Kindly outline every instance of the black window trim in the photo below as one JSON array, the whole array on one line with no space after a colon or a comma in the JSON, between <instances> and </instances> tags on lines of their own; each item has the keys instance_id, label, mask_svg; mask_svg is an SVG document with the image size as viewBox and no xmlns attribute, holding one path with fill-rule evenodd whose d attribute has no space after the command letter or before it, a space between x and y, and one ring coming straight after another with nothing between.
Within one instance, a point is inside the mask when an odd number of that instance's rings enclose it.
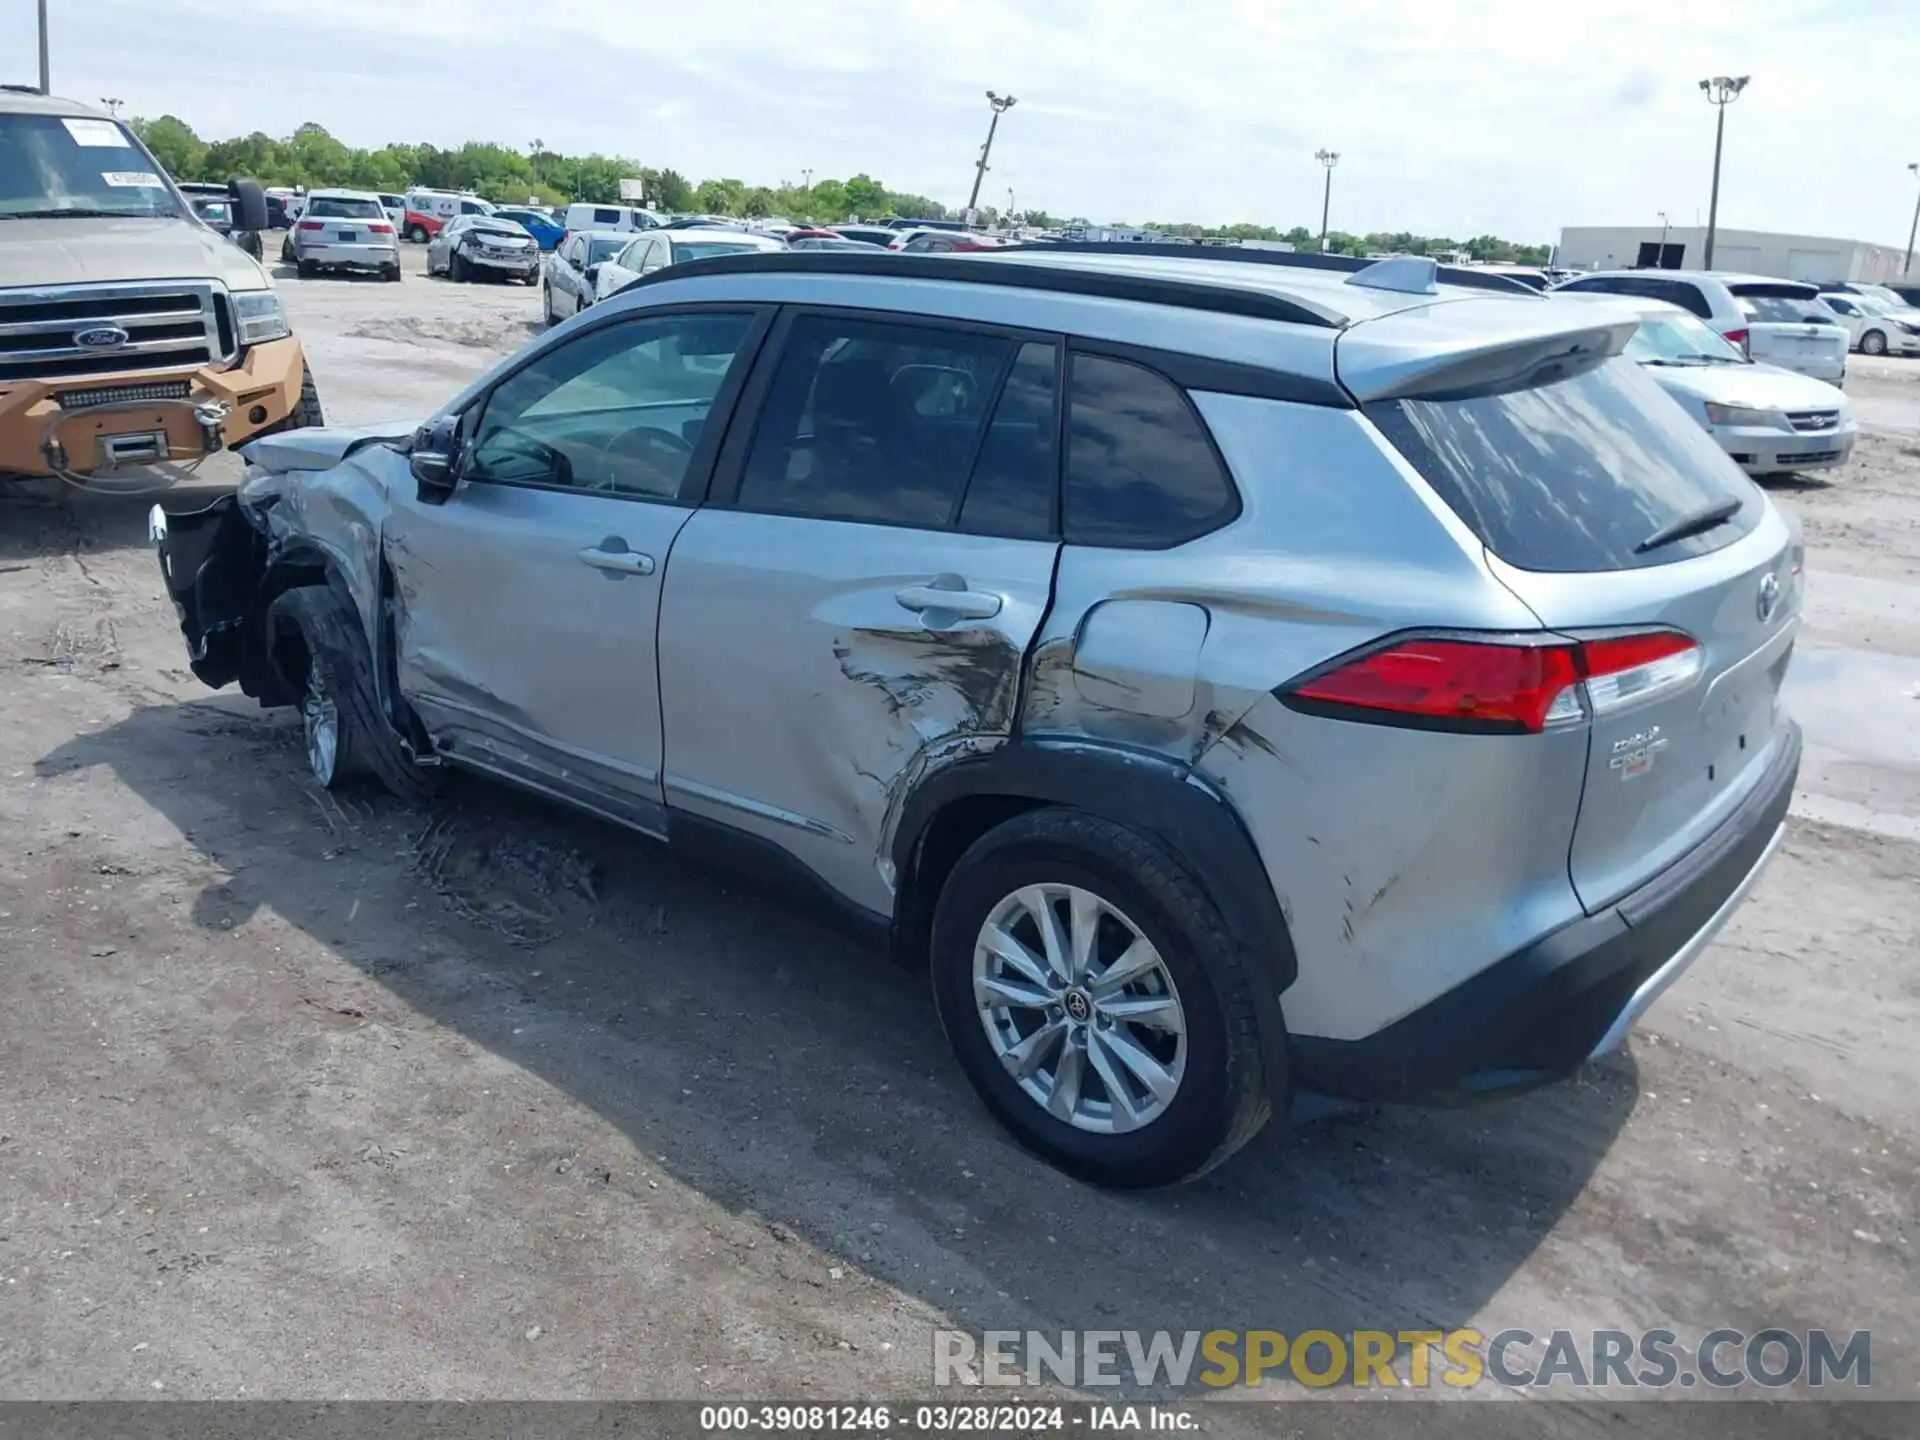
<instances>
[{"instance_id":1,"label":"black window trim","mask_svg":"<svg viewBox=\"0 0 1920 1440\"><path fill-rule=\"evenodd\" d=\"M461 414L462 452L459 478L462 482L696 509L703 505L717 460L740 412L740 399L774 322L774 306L756 302L717 302L708 300L624 311L591 321L559 343L537 347L496 378ZM578 486L480 477L469 473L470 447L479 424L499 389L538 361L614 327L644 323L683 314L702 315L744 314L751 320L729 373L716 393L701 438L690 458L677 495L659 496L612 490L585 490Z\"/></svg>"},{"instance_id":2,"label":"black window trim","mask_svg":"<svg viewBox=\"0 0 1920 1440\"><path fill-rule=\"evenodd\" d=\"M934 534L972 535L1053 544L1058 543L1065 453L1056 443L1050 534L1037 540L1030 536L997 536L991 531L960 531L957 521L973 482L972 461L961 486L959 502L943 525L838 516L820 516L789 510L772 510L739 503L745 465L759 434L768 396L793 327L800 318L840 319L867 324L892 324L923 330L945 330L1009 340L1015 360L1023 344L1040 342L1054 348L1057 367L1063 367L1068 338L1058 333L960 318L857 306L786 303L766 336L738 402L703 503L708 508L826 523L894 528ZM1066 408L1062 389L1056 415L1064 417ZM981 428L982 437L993 416L990 407ZM1003 388L1010 365L1003 370L1000 383ZM977 462L978 438L973 459Z\"/></svg>"},{"instance_id":3,"label":"black window trim","mask_svg":"<svg viewBox=\"0 0 1920 1440\"><path fill-rule=\"evenodd\" d=\"M1060 488L1058 523L1065 544L1081 549L1154 552L1174 549L1228 527L1244 514L1244 502L1235 476L1187 386L1146 358L1163 353L1132 347L1117 347L1123 354L1102 342L1084 342L1075 336L1068 341L1069 356L1061 393L1062 446L1059 458ZM1195 527L1166 540L1134 543L1077 540L1067 531L1064 495L1071 466L1072 357L1079 354L1132 364L1158 376L1173 388L1190 414L1227 489L1228 504Z\"/></svg>"}]
</instances>

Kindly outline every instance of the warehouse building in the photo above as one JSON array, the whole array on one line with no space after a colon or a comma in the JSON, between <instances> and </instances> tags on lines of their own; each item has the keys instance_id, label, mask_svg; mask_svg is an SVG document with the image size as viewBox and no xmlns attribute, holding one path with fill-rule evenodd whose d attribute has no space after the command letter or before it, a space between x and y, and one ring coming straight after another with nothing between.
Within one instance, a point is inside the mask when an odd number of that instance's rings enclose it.
<instances>
[{"instance_id":1,"label":"warehouse building","mask_svg":"<svg viewBox=\"0 0 1920 1440\"><path fill-rule=\"evenodd\" d=\"M1856 240L1721 228L1716 231L1714 269L1801 280L1881 283L1900 280L1905 250ZM1621 268L1702 268L1705 263L1705 227L1668 227L1652 226L1564 227L1554 263L1563 268L1582 270Z\"/></svg>"}]
</instances>

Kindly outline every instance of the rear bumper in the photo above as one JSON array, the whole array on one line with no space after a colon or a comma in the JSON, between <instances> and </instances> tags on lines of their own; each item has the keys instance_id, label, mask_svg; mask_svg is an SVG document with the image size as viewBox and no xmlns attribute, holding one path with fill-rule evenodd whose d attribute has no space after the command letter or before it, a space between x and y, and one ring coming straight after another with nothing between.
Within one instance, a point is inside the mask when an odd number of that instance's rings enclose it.
<instances>
[{"instance_id":1,"label":"rear bumper","mask_svg":"<svg viewBox=\"0 0 1920 1440\"><path fill-rule=\"evenodd\" d=\"M1372 1036L1357 1041L1292 1036L1288 1038L1296 1088L1349 1100L1446 1103L1529 1089L1566 1077L1586 1061L1617 1047L1638 1017L1694 962L1746 896L1781 843L1801 754L1800 729L1789 721L1778 754L1745 802L1710 837L1653 879L1606 910L1566 926L1506 958Z\"/></svg>"},{"instance_id":2,"label":"rear bumper","mask_svg":"<svg viewBox=\"0 0 1920 1440\"><path fill-rule=\"evenodd\" d=\"M471 251L462 252L469 263L480 269L521 277L539 272L541 264L539 252L535 250L513 257L491 256Z\"/></svg>"},{"instance_id":3,"label":"rear bumper","mask_svg":"<svg viewBox=\"0 0 1920 1440\"><path fill-rule=\"evenodd\" d=\"M399 251L396 244L358 244L296 243L293 251L300 262L331 266L379 269L399 264Z\"/></svg>"},{"instance_id":4,"label":"rear bumper","mask_svg":"<svg viewBox=\"0 0 1920 1440\"><path fill-rule=\"evenodd\" d=\"M1845 376L1847 356L1845 351L1830 356L1778 358L1767 362L1809 377L1836 384Z\"/></svg>"}]
</instances>

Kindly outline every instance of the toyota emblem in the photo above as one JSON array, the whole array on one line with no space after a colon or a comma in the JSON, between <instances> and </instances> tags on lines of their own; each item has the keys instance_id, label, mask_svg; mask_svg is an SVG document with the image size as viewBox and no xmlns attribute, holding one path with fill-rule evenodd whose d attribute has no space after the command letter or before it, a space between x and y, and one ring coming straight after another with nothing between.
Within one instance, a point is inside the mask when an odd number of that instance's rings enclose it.
<instances>
[{"instance_id":1,"label":"toyota emblem","mask_svg":"<svg viewBox=\"0 0 1920 1440\"><path fill-rule=\"evenodd\" d=\"M1758 617L1763 623L1770 620L1778 607L1780 596L1780 585L1776 576L1768 573L1761 581L1756 606Z\"/></svg>"}]
</instances>

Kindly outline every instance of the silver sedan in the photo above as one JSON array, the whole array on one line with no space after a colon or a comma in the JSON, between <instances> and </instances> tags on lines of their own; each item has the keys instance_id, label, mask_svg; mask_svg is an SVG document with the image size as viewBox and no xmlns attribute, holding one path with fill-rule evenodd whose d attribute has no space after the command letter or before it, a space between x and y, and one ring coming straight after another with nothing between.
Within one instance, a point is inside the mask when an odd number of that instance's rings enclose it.
<instances>
[{"instance_id":1,"label":"silver sedan","mask_svg":"<svg viewBox=\"0 0 1920 1440\"><path fill-rule=\"evenodd\" d=\"M446 224L427 246L427 275L445 274L457 282L490 278L515 279L530 286L540 281L541 256L537 240L518 222L480 215L463 215Z\"/></svg>"}]
</instances>

